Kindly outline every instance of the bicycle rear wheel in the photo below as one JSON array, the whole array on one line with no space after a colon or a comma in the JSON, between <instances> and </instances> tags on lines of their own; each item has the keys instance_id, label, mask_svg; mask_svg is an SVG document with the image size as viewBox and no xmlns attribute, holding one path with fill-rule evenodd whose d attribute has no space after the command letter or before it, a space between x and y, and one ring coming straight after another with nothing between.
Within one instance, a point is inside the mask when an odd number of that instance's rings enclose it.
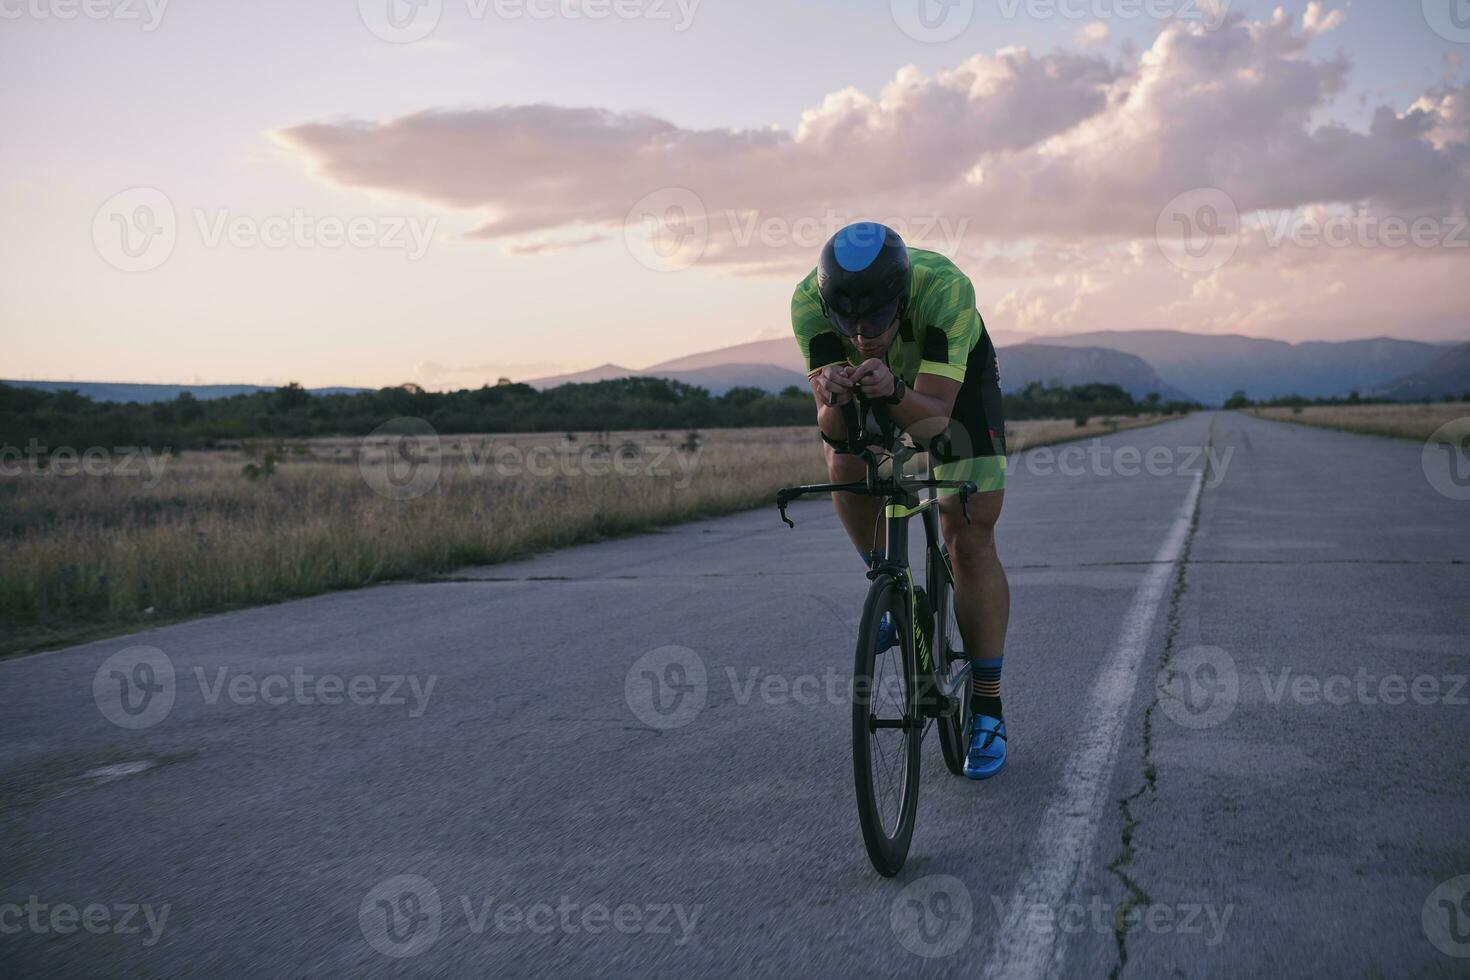
<instances>
[{"instance_id":1,"label":"bicycle rear wheel","mask_svg":"<svg viewBox=\"0 0 1470 980\"><path fill-rule=\"evenodd\" d=\"M931 553L929 574L930 590L936 611L935 649L943 678L948 685L958 685L959 710L938 720L940 746L947 768L955 775L963 775L971 717L970 704L970 667L954 612L954 599L947 551L941 549L937 557Z\"/></svg>"},{"instance_id":2,"label":"bicycle rear wheel","mask_svg":"<svg viewBox=\"0 0 1470 980\"><path fill-rule=\"evenodd\" d=\"M880 874L891 877L902 868L909 849L916 818L923 723L916 696L913 643L906 592L891 576L875 579L864 606L855 659L853 701L853 746L854 776L860 825L870 861ZM881 620L886 612L897 627L897 642L885 652L877 649Z\"/></svg>"}]
</instances>

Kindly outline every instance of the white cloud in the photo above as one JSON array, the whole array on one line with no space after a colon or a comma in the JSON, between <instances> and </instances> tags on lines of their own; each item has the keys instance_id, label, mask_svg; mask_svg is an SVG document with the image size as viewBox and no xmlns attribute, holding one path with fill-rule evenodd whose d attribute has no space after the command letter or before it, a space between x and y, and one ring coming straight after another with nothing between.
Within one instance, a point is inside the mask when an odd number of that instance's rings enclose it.
<instances>
[{"instance_id":1,"label":"white cloud","mask_svg":"<svg viewBox=\"0 0 1470 980\"><path fill-rule=\"evenodd\" d=\"M1100 45L1106 42L1110 35L1110 30L1106 22L1097 21L1086 24L1077 30L1074 41L1078 46L1087 47Z\"/></svg>"}]
</instances>

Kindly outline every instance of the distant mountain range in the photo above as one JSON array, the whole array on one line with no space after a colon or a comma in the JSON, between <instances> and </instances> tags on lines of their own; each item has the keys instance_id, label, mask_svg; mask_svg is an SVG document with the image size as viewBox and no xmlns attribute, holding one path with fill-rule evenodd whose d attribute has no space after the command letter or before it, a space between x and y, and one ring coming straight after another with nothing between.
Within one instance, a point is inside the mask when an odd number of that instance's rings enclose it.
<instances>
[{"instance_id":1,"label":"distant mountain range","mask_svg":"<svg viewBox=\"0 0 1470 980\"><path fill-rule=\"evenodd\" d=\"M1116 383L1137 398L1156 391L1166 400L1193 400L1220 405L1239 389L1255 400L1295 394L1310 398L1344 396L1355 390L1366 396L1411 400L1470 391L1470 344L1446 345L1384 338L1335 342L1292 343L1234 335L1203 335L1172 331L1109 331L1044 337L998 350L1003 390L1015 391L1034 381L1070 386L1091 383ZM539 389L634 376L660 377L700 386L719 396L737 386L776 392L793 385L805 387L805 372L795 340L777 337L694 354L638 369L612 364L574 373L536 379L526 382ZM204 400L273 389L260 385L163 385L89 382L0 381L0 383L55 391L73 389L98 401L166 402L186 391ZM356 393L360 388L312 388L312 394Z\"/></svg>"},{"instance_id":2,"label":"distant mountain range","mask_svg":"<svg viewBox=\"0 0 1470 980\"><path fill-rule=\"evenodd\" d=\"M1381 388L1371 390L1366 394L1397 400L1415 400L1425 398L1440 398L1446 395L1462 396L1470 390L1470 342L1446 350L1421 370L1397 379Z\"/></svg>"},{"instance_id":3,"label":"distant mountain range","mask_svg":"<svg viewBox=\"0 0 1470 980\"><path fill-rule=\"evenodd\" d=\"M1151 393L1158 393L1164 401L1192 401L1192 396L1168 384L1143 358L1102 347L1068 347L1034 343L999 348L997 354L1002 391L1018 391L1033 382L1069 387L1093 383L1117 384L1136 398L1142 399Z\"/></svg>"},{"instance_id":4,"label":"distant mountain range","mask_svg":"<svg viewBox=\"0 0 1470 980\"><path fill-rule=\"evenodd\" d=\"M1236 335L1203 335L1172 331L1110 331L1037 338L1036 342L1049 345L1103 347L1141 357L1169 382L1208 404L1222 404L1235 390L1242 390L1253 399L1265 399L1295 394L1310 397L1344 396L1355 390L1362 392L1424 369L1447 350L1441 345L1385 338L1352 341L1291 343Z\"/></svg>"},{"instance_id":5,"label":"distant mountain range","mask_svg":"<svg viewBox=\"0 0 1470 980\"><path fill-rule=\"evenodd\" d=\"M777 392L794 385L806 390L807 384L805 374L770 363L728 363L687 370L671 370L654 367L636 370L609 363L584 371L532 380L526 383L542 390L570 383L588 383L628 377L657 377L702 387L719 397L734 387L754 387L770 392Z\"/></svg>"},{"instance_id":6,"label":"distant mountain range","mask_svg":"<svg viewBox=\"0 0 1470 980\"><path fill-rule=\"evenodd\" d=\"M658 377L701 386L717 396L742 385L774 392L793 385L806 389L805 372L797 346L791 339L752 342L680 358L636 370L609 363L581 372L531 380L530 385L543 389L569 383L582 383L634 376ZM1034 381L1070 386L1091 383L1116 383L1138 398L1157 391L1167 400L1189 400L1185 393L1169 385L1142 359L1112 350L1024 344L999 351L1002 385L1005 391L1017 391Z\"/></svg>"}]
</instances>

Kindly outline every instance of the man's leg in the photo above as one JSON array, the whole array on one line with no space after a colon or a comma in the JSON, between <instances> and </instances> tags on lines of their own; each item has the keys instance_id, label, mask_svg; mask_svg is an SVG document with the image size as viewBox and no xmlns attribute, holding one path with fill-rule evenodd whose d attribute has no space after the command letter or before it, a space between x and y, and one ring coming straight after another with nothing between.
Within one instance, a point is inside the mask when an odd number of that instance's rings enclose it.
<instances>
[{"instance_id":1,"label":"man's leg","mask_svg":"<svg viewBox=\"0 0 1470 980\"><path fill-rule=\"evenodd\" d=\"M969 499L970 522L966 524L958 496L946 497L941 504L941 529L950 554L955 578L954 601L955 615L966 651L975 666L976 692L971 704L993 710L980 712L1000 718L1000 670L1009 618L1009 590L1007 578L995 547L994 532L1003 506L1004 490L979 493Z\"/></svg>"},{"instance_id":2,"label":"man's leg","mask_svg":"<svg viewBox=\"0 0 1470 980\"><path fill-rule=\"evenodd\" d=\"M886 538L879 518L884 503L881 498L834 492L833 497L835 510L849 538L860 553L867 555ZM863 480L866 475L866 465L860 457L839 453L830 446L825 446L829 483L849 483Z\"/></svg>"}]
</instances>

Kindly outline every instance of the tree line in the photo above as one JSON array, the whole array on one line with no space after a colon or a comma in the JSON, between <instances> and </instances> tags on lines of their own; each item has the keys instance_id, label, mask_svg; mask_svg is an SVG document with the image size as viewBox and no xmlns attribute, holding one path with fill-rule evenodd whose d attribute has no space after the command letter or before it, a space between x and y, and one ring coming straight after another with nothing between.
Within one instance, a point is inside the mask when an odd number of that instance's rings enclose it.
<instances>
[{"instance_id":1,"label":"tree line","mask_svg":"<svg viewBox=\"0 0 1470 980\"><path fill-rule=\"evenodd\" d=\"M203 401L186 392L167 402L99 402L73 391L51 392L0 384L0 447L111 447L134 446L176 450L208 448L245 440L367 435L395 418L425 419L440 433L485 433L753 427L814 424L811 392L794 385L777 393L739 386L717 397L701 387L659 378L628 378L581 384L569 384L542 391L523 384L507 383L448 392L430 392L411 384L358 393L313 395L294 382L278 389ZM1065 387L1035 383L1004 398L1007 419L1075 418L1185 411L1194 405L1161 402L1156 394L1137 401L1119 386L1100 384Z\"/></svg>"}]
</instances>

